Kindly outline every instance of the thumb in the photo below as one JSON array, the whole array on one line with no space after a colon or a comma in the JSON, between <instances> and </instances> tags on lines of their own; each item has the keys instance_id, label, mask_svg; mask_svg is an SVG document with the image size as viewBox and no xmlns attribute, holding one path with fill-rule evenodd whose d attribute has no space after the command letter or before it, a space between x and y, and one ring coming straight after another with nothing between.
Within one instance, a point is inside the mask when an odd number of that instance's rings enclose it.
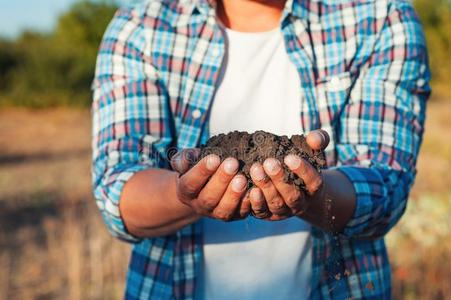
<instances>
[{"instance_id":1,"label":"thumb","mask_svg":"<svg viewBox=\"0 0 451 300\"><path fill-rule=\"evenodd\" d=\"M190 149L185 149L173 156L170 163L174 171L179 172L177 173L183 174L187 172L196 162L200 154L200 149L194 148Z\"/></svg>"},{"instance_id":2,"label":"thumb","mask_svg":"<svg viewBox=\"0 0 451 300\"><path fill-rule=\"evenodd\" d=\"M307 144L313 149L316 150L322 150L326 149L330 141L330 138L327 132L323 130L319 129L320 130L315 130L311 132L307 135L306 140Z\"/></svg>"}]
</instances>

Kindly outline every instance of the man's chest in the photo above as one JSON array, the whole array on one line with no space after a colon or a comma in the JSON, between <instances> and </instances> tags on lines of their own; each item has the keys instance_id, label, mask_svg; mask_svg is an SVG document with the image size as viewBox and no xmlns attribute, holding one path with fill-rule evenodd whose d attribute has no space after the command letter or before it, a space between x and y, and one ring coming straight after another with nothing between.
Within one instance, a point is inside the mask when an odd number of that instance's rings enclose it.
<instances>
[{"instance_id":1,"label":"man's chest","mask_svg":"<svg viewBox=\"0 0 451 300\"><path fill-rule=\"evenodd\" d=\"M382 25L380 20L366 15L357 16L356 10L343 10L336 14L329 14L327 18L308 23L296 20L281 27L288 56L297 70L300 81L300 100L299 113L302 130L306 132L320 128L327 130L333 141L327 150L333 155L336 127L341 122L340 117L348 102L350 94L358 78L364 69L373 50L376 37L377 27ZM178 147L193 147L206 138L205 131L213 101L220 84L220 72L228 56L223 34L213 19L209 18L204 24L198 24L172 32L153 32L153 43L148 50L152 64L158 69L160 80L164 83L168 105L179 139ZM345 22L335 20L345 16L349 19Z\"/></svg>"}]
</instances>

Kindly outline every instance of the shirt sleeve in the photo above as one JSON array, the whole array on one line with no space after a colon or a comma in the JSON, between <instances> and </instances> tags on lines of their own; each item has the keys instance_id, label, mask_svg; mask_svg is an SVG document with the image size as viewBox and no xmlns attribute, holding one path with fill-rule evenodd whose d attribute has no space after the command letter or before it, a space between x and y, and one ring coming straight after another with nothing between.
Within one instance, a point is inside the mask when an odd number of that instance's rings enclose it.
<instances>
[{"instance_id":1,"label":"shirt sleeve","mask_svg":"<svg viewBox=\"0 0 451 300\"><path fill-rule=\"evenodd\" d=\"M397 222L404 212L409 192L414 180L416 172L415 166L424 128L426 101L430 93L429 82L430 76L424 34L413 7L406 1L392 1L393 6L378 37L374 50L359 76L350 94L349 101L342 114L338 131L337 154L339 165L337 169L345 174L353 184L356 192L356 208L353 216L343 232L344 236L366 239L376 239L385 235Z\"/></svg>"},{"instance_id":2,"label":"shirt sleeve","mask_svg":"<svg viewBox=\"0 0 451 300\"><path fill-rule=\"evenodd\" d=\"M93 130L92 140L93 152L92 168L94 196L107 226L113 235L123 240L131 242L139 242L139 240L128 233L123 221L119 208L119 203L121 192L127 180L137 172L154 167L164 167L168 164L165 155L165 145L169 144L171 135L166 128L171 127L166 124L169 119L165 110L168 100L167 94L164 87L159 80L156 68L151 64L149 54L145 53L148 48L149 34L143 26L140 15L129 8L125 8L118 11L109 26L103 38L98 55L95 78L93 84L93 101L92 108Z\"/></svg>"}]
</instances>

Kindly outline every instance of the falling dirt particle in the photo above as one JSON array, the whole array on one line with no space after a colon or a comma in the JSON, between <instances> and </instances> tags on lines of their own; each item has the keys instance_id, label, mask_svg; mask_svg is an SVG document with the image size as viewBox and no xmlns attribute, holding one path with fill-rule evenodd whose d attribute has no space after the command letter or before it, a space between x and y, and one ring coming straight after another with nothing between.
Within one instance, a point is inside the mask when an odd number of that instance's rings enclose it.
<instances>
[{"instance_id":1,"label":"falling dirt particle","mask_svg":"<svg viewBox=\"0 0 451 300\"><path fill-rule=\"evenodd\" d=\"M341 278L341 274L338 273L334 276L336 280L340 280Z\"/></svg>"},{"instance_id":2,"label":"falling dirt particle","mask_svg":"<svg viewBox=\"0 0 451 300\"><path fill-rule=\"evenodd\" d=\"M344 272L345 277L346 276L350 276L351 274L351 272L350 271L346 269Z\"/></svg>"},{"instance_id":3,"label":"falling dirt particle","mask_svg":"<svg viewBox=\"0 0 451 300\"><path fill-rule=\"evenodd\" d=\"M370 280L366 285L366 289L370 290L370 291L374 290L374 285Z\"/></svg>"}]
</instances>

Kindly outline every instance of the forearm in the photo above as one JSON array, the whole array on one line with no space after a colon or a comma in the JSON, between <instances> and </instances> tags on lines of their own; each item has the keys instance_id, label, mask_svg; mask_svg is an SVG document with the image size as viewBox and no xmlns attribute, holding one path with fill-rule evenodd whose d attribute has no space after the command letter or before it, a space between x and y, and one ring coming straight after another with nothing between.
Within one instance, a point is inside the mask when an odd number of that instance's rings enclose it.
<instances>
[{"instance_id":1,"label":"forearm","mask_svg":"<svg viewBox=\"0 0 451 300\"><path fill-rule=\"evenodd\" d=\"M176 188L177 173L162 169L149 169L137 173L126 183L121 195L120 205L120 209L122 217L129 233L137 237L144 238L162 236L171 234L184 227L196 221L200 218L191 208L178 200Z\"/></svg>"},{"instance_id":2,"label":"forearm","mask_svg":"<svg viewBox=\"0 0 451 300\"><path fill-rule=\"evenodd\" d=\"M337 233L342 232L345 227L352 218L356 204L356 195L353 185L345 175L339 171L335 170L323 170L324 191L312 200L307 210L301 217L313 225L330 232Z\"/></svg>"}]
</instances>

